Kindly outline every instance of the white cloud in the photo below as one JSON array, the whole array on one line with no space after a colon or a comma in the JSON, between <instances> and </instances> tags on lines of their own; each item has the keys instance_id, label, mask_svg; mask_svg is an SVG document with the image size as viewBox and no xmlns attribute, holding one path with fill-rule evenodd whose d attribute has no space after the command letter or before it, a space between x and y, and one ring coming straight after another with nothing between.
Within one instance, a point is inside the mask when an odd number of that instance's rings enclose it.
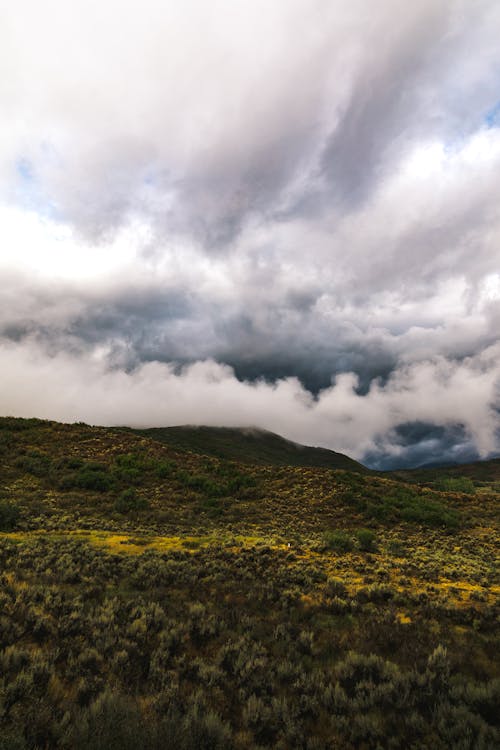
<instances>
[{"instance_id":1,"label":"white cloud","mask_svg":"<svg viewBox=\"0 0 500 750\"><path fill-rule=\"evenodd\" d=\"M298 439L331 445L331 424L346 424L344 448L359 455L371 450L397 451L392 432L400 420L463 421L483 453L491 449L498 414L489 408L497 364L480 369L483 354L498 342L500 242L500 127L487 116L498 105L500 5L492 0L427 0L411 5L385 0L373 5L361 0L202 1L113 0L103 3L22 0L1 2L0 31L0 268L5 282L0 290L0 343L6 381L3 409L71 418L80 398L93 421L156 420L158 413L140 389L150 389L175 409L179 421L213 421L217 405L231 403L238 420L261 423ZM220 365L206 365L207 359L233 364L240 380L264 377L278 385L242 383ZM316 400L293 376L318 389L338 375L337 384ZM69 388L36 390L45 378L68 377ZM180 378L168 363L197 363ZM470 407L450 400L462 384ZM29 398L23 400L18 384L24 382Z\"/></svg>"},{"instance_id":2,"label":"white cloud","mask_svg":"<svg viewBox=\"0 0 500 750\"><path fill-rule=\"evenodd\" d=\"M391 431L400 424L417 420L436 425L463 425L482 457L499 450L497 430L500 404L500 346L495 346L459 363L440 358L408 365L395 371L385 385L375 382L365 396L356 392L357 378L353 373L341 374L331 387L321 392L315 401L294 377L271 384L260 381L252 383L237 381L231 368L209 360L186 366L179 374L171 366L158 363L144 364L131 373L108 369L101 355L86 359L65 354L49 357L34 345L11 345L0 348L0 366L4 374L0 405L1 413L112 425L160 426L190 423L235 426L255 425L278 432L298 442L323 445L359 458L374 450L399 451Z\"/></svg>"}]
</instances>

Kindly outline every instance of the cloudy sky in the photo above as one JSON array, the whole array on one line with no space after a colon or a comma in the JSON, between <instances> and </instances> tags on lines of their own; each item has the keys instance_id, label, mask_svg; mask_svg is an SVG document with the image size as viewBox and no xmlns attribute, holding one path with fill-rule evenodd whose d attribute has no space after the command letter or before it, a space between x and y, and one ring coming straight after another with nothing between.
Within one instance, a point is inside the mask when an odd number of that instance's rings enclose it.
<instances>
[{"instance_id":1,"label":"cloudy sky","mask_svg":"<svg viewBox=\"0 0 500 750\"><path fill-rule=\"evenodd\" d=\"M500 454L500 4L497 0L283 0L44 0L0 0L0 413L94 423L151 426L190 423L261 426L301 442L334 448L380 468Z\"/></svg>"}]
</instances>

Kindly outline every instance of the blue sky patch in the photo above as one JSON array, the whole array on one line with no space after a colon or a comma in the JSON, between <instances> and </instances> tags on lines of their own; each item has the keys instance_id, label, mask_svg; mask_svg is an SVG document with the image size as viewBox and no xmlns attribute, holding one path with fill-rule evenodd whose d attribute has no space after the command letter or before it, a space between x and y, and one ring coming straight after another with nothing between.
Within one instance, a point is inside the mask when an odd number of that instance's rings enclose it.
<instances>
[{"instance_id":1,"label":"blue sky patch","mask_svg":"<svg viewBox=\"0 0 500 750\"><path fill-rule=\"evenodd\" d=\"M490 109L485 116L484 121L488 128L492 128L500 126L500 101L498 101L493 108Z\"/></svg>"}]
</instances>

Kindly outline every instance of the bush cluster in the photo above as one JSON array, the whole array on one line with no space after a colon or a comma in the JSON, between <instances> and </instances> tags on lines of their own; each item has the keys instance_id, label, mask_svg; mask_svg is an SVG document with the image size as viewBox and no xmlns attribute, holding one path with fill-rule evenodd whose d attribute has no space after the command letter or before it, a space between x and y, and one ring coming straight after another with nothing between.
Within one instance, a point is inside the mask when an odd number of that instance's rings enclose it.
<instances>
[{"instance_id":1,"label":"bush cluster","mask_svg":"<svg viewBox=\"0 0 500 750\"><path fill-rule=\"evenodd\" d=\"M47 748L222 748L289 747L322 748L432 747L443 750L461 741L464 748L494 748L500 683L462 659L464 641L485 668L494 636L494 617L484 607L480 630L467 621L467 610L462 608L460 641L453 641L454 629L445 625L456 612L434 608L429 624L422 618L417 626L400 624L395 614L403 604L394 586L373 583L352 596L340 578L327 578L313 558L306 564L290 552L267 547L230 550L222 547L164 554L146 552L139 556L108 554L81 541L44 538L21 544L6 537L0 539L0 638L0 733L4 747L40 750ZM444 621L438 637L435 625Z\"/></svg>"}]
</instances>

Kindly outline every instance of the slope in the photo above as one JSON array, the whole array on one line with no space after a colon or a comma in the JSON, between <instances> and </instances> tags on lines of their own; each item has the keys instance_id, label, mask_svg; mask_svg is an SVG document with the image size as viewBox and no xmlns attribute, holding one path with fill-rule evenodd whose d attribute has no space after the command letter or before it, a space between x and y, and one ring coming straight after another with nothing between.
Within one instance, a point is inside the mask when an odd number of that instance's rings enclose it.
<instances>
[{"instance_id":1,"label":"slope","mask_svg":"<svg viewBox=\"0 0 500 750\"><path fill-rule=\"evenodd\" d=\"M395 747L496 748L500 667L497 646L498 598L498 491L483 484L474 491L442 490L388 476L317 467L242 464L175 448L131 431L32 420L0 419L0 746L20 750L107 750L114 748L244 750L297 747L313 750Z\"/></svg>"},{"instance_id":2,"label":"slope","mask_svg":"<svg viewBox=\"0 0 500 750\"><path fill-rule=\"evenodd\" d=\"M389 477L406 482L418 483L439 489L452 489L470 491L476 491L487 490L492 488L500 490L500 457L471 463L436 467L424 467L416 469L398 470L385 473Z\"/></svg>"},{"instance_id":3,"label":"slope","mask_svg":"<svg viewBox=\"0 0 500 750\"><path fill-rule=\"evenodd\" d=\"M133 430L136 433L175 447L224 459L259 465L319 467L334 469L342 469L364 473L368 471L362 464L343 454L322 448L305 446L288 440L274 433L262 429L197 426L182 426Z\"/></svg>"}]
</instances>

